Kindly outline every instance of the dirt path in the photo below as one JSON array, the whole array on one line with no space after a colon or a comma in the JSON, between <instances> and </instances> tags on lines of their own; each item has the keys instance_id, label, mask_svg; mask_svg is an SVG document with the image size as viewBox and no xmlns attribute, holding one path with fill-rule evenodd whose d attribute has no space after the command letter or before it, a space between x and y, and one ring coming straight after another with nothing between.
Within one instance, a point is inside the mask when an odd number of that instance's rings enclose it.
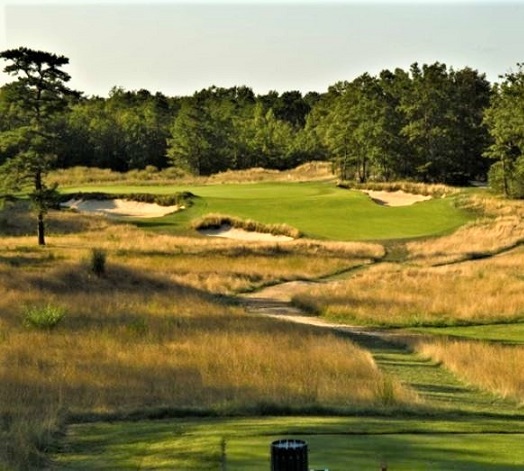
<instances>
[{"instance_id":1,"label":"dirt path","mask_svg":"<svg viewBox=\"0 0 524 471\"><path fill-rule=\"evenodd\" d=\"M331 285L338 281L326 281L312 282L294 281L267 287L253 293L239 295L240 299L250 314L265 316L277 320L309 325L325 329L345 335L358 345L370 352L379 367L413 389L428 406L443 411L471 414L493 414L496 408L496 415L508 416L516 411L514 404L467 385L439 365L409 350L402 340L409 336L418 335L398 330L383 330L357 326L332 323L316 316L309 316L290 303L293 296L320 284Z\"/></svg>"}]
</instances>

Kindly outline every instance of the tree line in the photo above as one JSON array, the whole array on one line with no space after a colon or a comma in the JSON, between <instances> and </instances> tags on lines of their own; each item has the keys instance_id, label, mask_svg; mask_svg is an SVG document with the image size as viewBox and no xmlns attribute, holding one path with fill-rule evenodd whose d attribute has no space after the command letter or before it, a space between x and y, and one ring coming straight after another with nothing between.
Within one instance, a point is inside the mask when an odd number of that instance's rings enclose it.
<instances>
[{"instance_id":1,"label":"tree line","mask_svg":"<svg viewBox=\"0 0 524 471\"><path fill-rule=\"evenodd\" d=\"M107 98L95 96L88 97L67 87L70 76L62 69L70 62L66 57L21 47L0 53L0 58L8 63L3 71L17 78L0 88L0 175L4 187L29 180L33 186L34 199L45 209L47 187L43 178L50 168L80 166L108 168L119 171L136 169L176 167L198 175L206 175L222 171L258 167L287 169L312 160L329 160L340 179L357 181L407 179L418 181L460 184L489 177L494 187L509 196L524 197L524 67L517 63L517 71L502 76L500 83L492 85L483 74L468 67L456 70L442 63L413 65L408 69L384 70L375 76L365 73L351 81L336 82L324 93L292 91L257 95L247 86L225 88L212 86L188 96L170 97L146 90L130 91L114 87Z\"/></svg>"}]
</instances>

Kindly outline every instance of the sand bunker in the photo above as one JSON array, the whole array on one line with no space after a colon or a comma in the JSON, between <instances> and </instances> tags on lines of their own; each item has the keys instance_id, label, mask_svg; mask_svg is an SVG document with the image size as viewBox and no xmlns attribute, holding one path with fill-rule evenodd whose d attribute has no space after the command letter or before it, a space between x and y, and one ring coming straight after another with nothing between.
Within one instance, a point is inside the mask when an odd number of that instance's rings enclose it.
<instances>
[{"instance_id":1,"label":"sand bunker","mask_svg":"<svg viewBox=\"0 0 524 471\"><path fill-rule=\"evenodd\" d=\"M372 200L378 204L386 206L406 206L411 205L418 202L425 201L431 199L431 196L427 196L415 194L407 193L402 190L400 190L393 192L384 191L362 190L365 193L369 195Z\"/></svg>"},{"instance_id":2,"label":"sand bunker","mask_svg":"<svg viewBox=\"0 0 524 471\"><path fill-rule=\"evenodd\" d=\"M249 241L284 242L294 240L292 237L281 235L272 235L274 234L247 231L226 225L216 229L206 229L198 231L202 234L207 236L220 237L238 240Z\"/></svg>"},{"instance_id":3,"label":"sand bunker","mask_svg":"<svg viewBox=\"0 0 524 471\"><path fill-rule=\"evenodd\" d=\"M131 217L136 218L148 218L161 217L174 212L178 211L183 208L177 205L173 206L161 206L155 203L147 203L121 199L107 200L77 200L73 199L61 205L82 212L93 213L97 213L112 217L119 218Z\"/></svg>"}]
</instances>

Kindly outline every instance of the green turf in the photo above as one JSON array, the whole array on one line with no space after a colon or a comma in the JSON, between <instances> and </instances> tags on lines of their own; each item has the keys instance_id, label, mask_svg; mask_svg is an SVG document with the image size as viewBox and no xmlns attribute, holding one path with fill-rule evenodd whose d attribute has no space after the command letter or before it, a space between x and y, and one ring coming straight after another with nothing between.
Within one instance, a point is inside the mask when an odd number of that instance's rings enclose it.
<instances>
[{"instance_id":1,"label":"green turf","mask_svg":"<svg viewBox=\"0 0 524 471\"><path fill-rule=\"evenodd\" d=\"M380 337L345 333L345 335L361 347L369 351L380 369L414 390L424 402L424 406L440 414L452 413L459 414L490 414L495 410L499 416L511 417L515 413L516 405L513 401L504 399L487 392L469 386L440 365L409 350L403 345L381 339Z\"/></svg>"},{"instance_id":2,"label":"green turf","mask_svg":"<svg viewBox=\"0 0 524 471\"><path fill-rule=\"evenodd\" d=\"M307 441L309 448L309 466L317 469L326 468L332 471L378 470L380 463L386 463L391 471L433 470L521 470L524 464L524 450L522 446L524 427L521 420L506 421L470 419L447 421L418 417L409 419L375 417L331 418L299 417L286 418L182 419L77 425L70 427L62 452L55 455L57 469L72 470L174 469L187 470L220 470L222 459L222 441L225 440L227 471L256 470L269 470L270 442L282 438L297 438Z\"/></svg>"},{"instance_id":3,"label":"green turf","mask_svg":"<svg viewBox=\"0 0 524 471\"><path fill-rule=\"evenodd\" d=\"M187 232L192 219L210 213L220 213L270 224L285 223L298 229L307 236L313 238L337 240L378 240L411 238L442 234L453 230L469 220L469 215L455 207L453 198L436 199L402 207L387 207L376 204L362 192L345 190L325 182L309 183L279 183L231 184L195 186L88 186L62 189L65 193L102 191L110 193L146 193L167 194L182 191L189 191L198 196L191 208L183 212L161 218L137 222L141 227L180 233Z\"/></svg>"},{"instance_id":4,"label":"green turf","mask_svg":"<svg viewBox=\"0 0 524 471\"><path fill-rule=\"evenodd\" d=\"M497 342L507 344L524 345L524 323L506 323L504 324L495 324L455 327L429 328L423 328L409 329L414 331L436 335L454 337L462 339L485 340L483 341Z\"/></svg>"}]
</instances>

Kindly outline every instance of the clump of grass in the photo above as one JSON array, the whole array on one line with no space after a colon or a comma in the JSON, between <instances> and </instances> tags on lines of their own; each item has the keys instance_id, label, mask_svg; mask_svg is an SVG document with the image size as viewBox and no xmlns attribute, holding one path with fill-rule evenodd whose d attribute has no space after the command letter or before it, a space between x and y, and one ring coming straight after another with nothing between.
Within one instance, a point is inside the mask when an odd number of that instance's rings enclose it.
<instances>
[{"instance_id":1,"label":"clump of grass","mask_svg":"<svg viewBox=\"0 0 524 471\"><path fill-rule=\"evenodd\" d=\"M25 306L24 314L24 325L27 327L44 330L52 330L62 321L65 316L65 309L62 307L50 304L44 305Z\"/></svg>"},{"instance_id":2,"label":"clump of grass","mask_svg":"<svg viewBox=\"0 0 524 471\"><path fill-rule=\"evenodd\" d=\"M212 229L218 229L225 226L241 229L251 232L265 233L275 235L284 235L296 239L302 236L301 231L286 224L265 224L251 220L246 220L232 216L220 214L208 214L196 220L192 223L192 227L197 230Z\"/></svg>"},{"instance_id":3,"label":"clump of grass","mask_svg":"<svg viewBox=\"0 0 524 471\"><path fill-rule=\"evenodd\" d=\"M395 388L396 384L390 377L384 375L381 380L376 382L376 396L380 404L381 404L385 407L390 407L396 404L397 400Z\"/></svg>"},{"instance_id":4,"label":"clump of grass","mask_svg":"<svg viewBox=\"0 0 524 471\"><path fill-rule=\"evenodd\" d=\"M98 277L103 277L106 273L106 269L107 253L105 250L98 248L93 248L91 251L90 263L90 267L91 271Z\"/></svg>"}]
</instances>

